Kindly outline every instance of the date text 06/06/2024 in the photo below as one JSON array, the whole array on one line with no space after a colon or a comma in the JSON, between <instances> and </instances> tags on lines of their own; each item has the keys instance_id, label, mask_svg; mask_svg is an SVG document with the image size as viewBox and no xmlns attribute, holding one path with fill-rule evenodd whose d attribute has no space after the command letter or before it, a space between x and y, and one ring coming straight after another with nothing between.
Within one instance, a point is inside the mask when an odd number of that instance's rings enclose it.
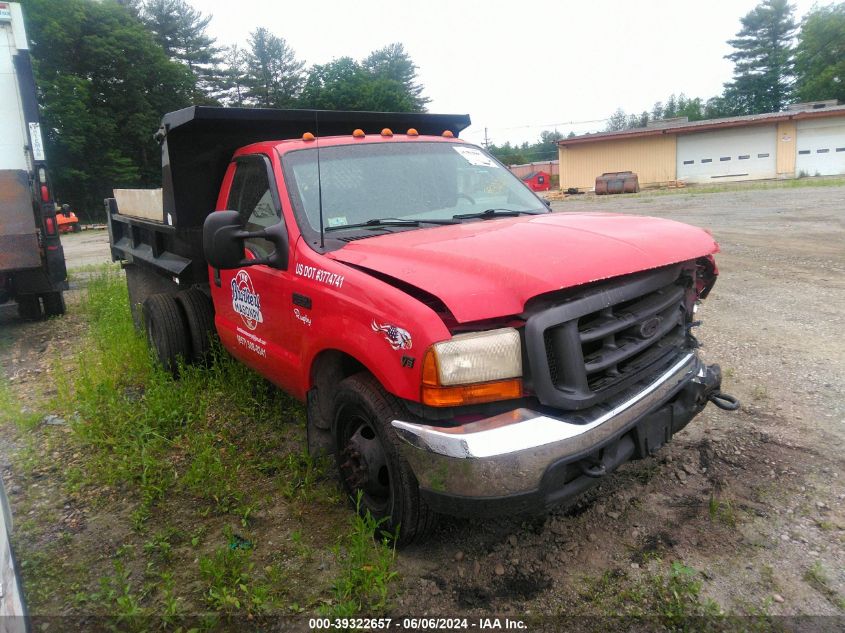
<instances>
[{"instance_id":1,"label":"date text 06/06/2024","mask_svg":"<svg viewBox=\"0 0 845 633\"><path fill-rule=\"evenodd\" d=\"M346 629L385 630L395 629L408 630L430 630L434 631L449 630L526 630L527 626L522 620L506 618L487 617L475 619L463 618L437 618L431 617L415 618L309 618L309 629L314 630Z\"/></svg>"}]
</instances>

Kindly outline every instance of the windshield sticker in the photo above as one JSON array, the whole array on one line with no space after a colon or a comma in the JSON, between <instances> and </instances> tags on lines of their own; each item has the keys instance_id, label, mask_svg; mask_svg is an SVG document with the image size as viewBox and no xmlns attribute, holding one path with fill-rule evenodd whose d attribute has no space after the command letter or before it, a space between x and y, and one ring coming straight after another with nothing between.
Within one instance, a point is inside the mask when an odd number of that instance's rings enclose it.
<instances>
[{"instance_id":1,"label":"windshield sticker","mask_svg":"<svg viewBox=\"0 0 845 633\"><path fill-rule=\"evenodd\" d=\"M245 325L251 330L255 330L258 324L264 322L261 310L260 299L259 294L255 292L253 284L249 275L245 270L240 270L231 281L232 305L234 312L240 315Z\"/></svg>"},{"instance_id":2,"label":"windshield sticker","mask_svg":"<svg viewBox=\"0 0 845 633\"><path fill-rule=\"evenodd\" d=\"M331 217L327 218L327 226L329 227L346 226L348 223L346 216L338 216L336 217Z\"/></svg>"},{"instance_id":3,"label":"windshield sticker","mask_svg":"<svg viewBox=\"0 0 845 633\"><path fill-rule=\"evenodd\" d=\"M495 162L491 157L486 155L477 148L460 146L453 146L453 149L472 165L478 166L491 167L497 166Z\"/></svg>"},{"instance_id":4,"label":"windshield sticker","mask_svg":"<svg viewBox=\"0 0 845 633\"><path fill-rule=\"evenodd\" d=\"M321 269L301 264L296 264L295 271L295 275L308 279L313 279L319 282L330 286L334 286L339 289L343 286L344 276Z\"/></svg>"},{"instance_id":5,"label":"windshield sticker","mask_svg":"<svg viewBox=\"0 0 845 633\"><path fill-rule=\"evenodd\" d=\"M293 312L296 319L300 320L304 324L310 327L312 324L312 320L310 316L301 312L299 308L295 308Z\"/></svg>"},{"instance_id":6,"label":"windshield sticker","mask_svg":"<svg viewBox=\"0 0 845 633\"><path fill-rule=\"evenodd\" d=\"M412 338L409 332L406 330L390 324L379 325L374 319L371 324L371 327L374 332L379 332L383 334L386 341L389 343L393 350L408 349L412 349Z\"/></svg>"}]
</instances>

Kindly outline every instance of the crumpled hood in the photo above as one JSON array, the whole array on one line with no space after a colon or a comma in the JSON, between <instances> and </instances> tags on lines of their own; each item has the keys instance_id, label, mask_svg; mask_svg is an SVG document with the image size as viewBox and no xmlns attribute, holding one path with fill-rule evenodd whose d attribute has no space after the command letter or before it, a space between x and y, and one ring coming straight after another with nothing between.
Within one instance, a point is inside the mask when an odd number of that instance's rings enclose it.
<instances>
[{"instance_id":1,"label":"crumpled hood","mask_svg":"<svg viewBox=\"0 0 845 633\"><path fill-rule=\"evenodd\" d=\"M539 294L697 258L718 251L718 246L710 234L699 228L673 221L649 217L599 213L553 213L541 215L482 221L400 232L354 241L328 255L336 260L375 271L408 283L441 299L460 323L522 313L526 300Z\"/></svg>"}]
</instances>

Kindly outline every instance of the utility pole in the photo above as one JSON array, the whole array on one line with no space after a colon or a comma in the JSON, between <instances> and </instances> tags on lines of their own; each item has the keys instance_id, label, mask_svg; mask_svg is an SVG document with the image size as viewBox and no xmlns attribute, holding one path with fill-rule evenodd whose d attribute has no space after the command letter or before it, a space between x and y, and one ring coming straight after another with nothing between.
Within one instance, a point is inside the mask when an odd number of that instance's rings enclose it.
<instances>
[{"instance_id":1,"label":"utility pole","mask_svg":"<svg viewBox=\"0 0 845 633\"><path fill-rule=\"evenodd\" d=\"M488 130L486 126L484 129L484 140L483 144L485 148L485 149L489 149L490 141L488 137Z\"/></svg>"}]
</instances>

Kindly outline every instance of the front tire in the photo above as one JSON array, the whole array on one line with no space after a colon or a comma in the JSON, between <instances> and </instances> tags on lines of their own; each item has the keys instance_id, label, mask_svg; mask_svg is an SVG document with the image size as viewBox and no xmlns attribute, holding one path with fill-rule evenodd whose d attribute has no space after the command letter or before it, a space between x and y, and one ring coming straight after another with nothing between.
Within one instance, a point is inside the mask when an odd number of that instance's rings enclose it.
<instances>
[{"instance_id":1,"label":"front tire","mask_svg":"<svg viewBox=\"0 0 845 633\"><path fill-rule=\"evenodd\" d=\"M399 528L398 545L405 545L423 540L435 525L436 516L421 498L417 481L399 449L400 440L390 425L392 421L404 415L399 402L391 395L369 373L360 373L345 379L339 384L335 397L333 432L336 460L343 488L353 501L361 494L360 513L369 512L380 523L383 536L393 536Z\"/></svg>"}]
</instances>

